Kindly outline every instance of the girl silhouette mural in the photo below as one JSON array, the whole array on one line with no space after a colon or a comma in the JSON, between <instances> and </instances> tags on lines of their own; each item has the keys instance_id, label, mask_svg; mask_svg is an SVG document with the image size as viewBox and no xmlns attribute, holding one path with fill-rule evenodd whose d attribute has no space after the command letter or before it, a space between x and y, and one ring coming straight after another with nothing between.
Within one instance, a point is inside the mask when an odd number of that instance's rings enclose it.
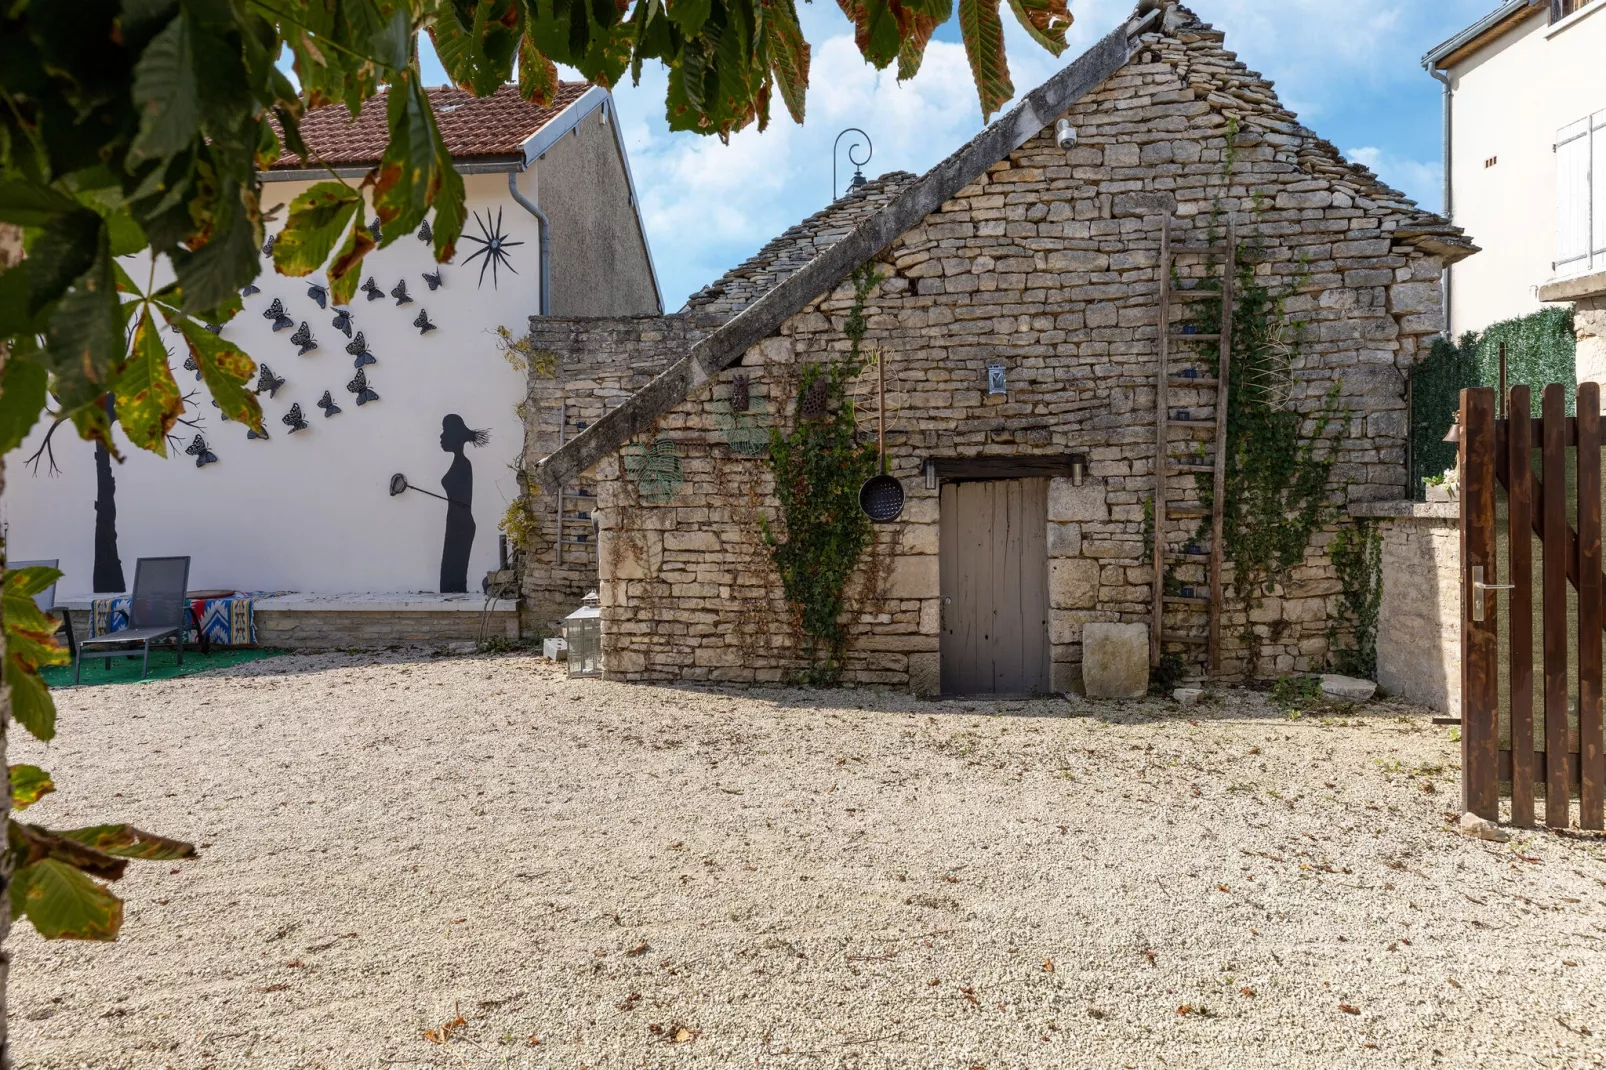
<instances>
[{"instance_id":1,"label":"girl silhouette mural","mask_svg":"<svg viewBox=\"0 0 1606 1070\"><path fill-rule=\"evenodd\" d=\"M483 447L489 442L489 431L470 429L458 414L449 414L443 418L440 442L442 450L453 455L453 459L441 482L448 504L440 574L440 593L466 593L468 589L467 576L470 556L476 528L472 513L473 479L472 467L464 452L465 446Z\"/></svg>"}]
</instances>

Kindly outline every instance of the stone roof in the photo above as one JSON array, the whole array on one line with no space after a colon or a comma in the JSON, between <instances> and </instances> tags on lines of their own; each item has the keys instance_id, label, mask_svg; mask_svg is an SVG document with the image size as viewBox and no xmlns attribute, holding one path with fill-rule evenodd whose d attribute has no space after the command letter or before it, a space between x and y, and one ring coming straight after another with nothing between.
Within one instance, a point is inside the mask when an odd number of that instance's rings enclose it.
<instances>
[{"instance_id":1,"label":"stone roof","mask_svg":"<svg viewBox=\"0 0 1606 1070\"><path fill-rule=\"evenodd\" d=\"M849 191L826 208L791 227L765 245L758 253L689 298L684 311L730 316L740 312L821 253L851 233L865 219L878 212L919 179L916 175L903 171L890 172Z\"/></svg>"},{"instance_id":2,"label":"stone roof","mask_svg":"<svg viewBox=\"0 0 1606 1070\"><path fill-rule=\"evenodd\" d=\"M505 84L488 97L477 98L458 88L442 87L427 90L443 140L455 160L518 154L526 141L592 88L585 82L560 82L549 107L528 103L519 94L517 85ZM326 165L367 165L379 162L389 138L384 100L377 96L368 100L355 121L343 104L328 105L307 111L300 124L301 136ZM283 152L271 169L297 169L308 165L290 151Z\"/></svg>"}]
</instances>

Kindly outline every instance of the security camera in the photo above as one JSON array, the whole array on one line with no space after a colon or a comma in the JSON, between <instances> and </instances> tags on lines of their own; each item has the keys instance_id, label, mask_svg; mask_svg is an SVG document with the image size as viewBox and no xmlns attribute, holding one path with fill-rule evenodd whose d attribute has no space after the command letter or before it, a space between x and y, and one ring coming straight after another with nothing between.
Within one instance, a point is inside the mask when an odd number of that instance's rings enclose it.
<instances>
[{"instance_id":1,"label":"security camera","mask_svg":"<svg viewBox=\"0 0 1606 1070\"><path fill-rule=\"evenodd\" d=\"M1056 123L1056 143L1061 150L1068 151L1074 148L1078 142L1078 132L1068 119L1062 118Z\"/></svg>"}]
</instances>

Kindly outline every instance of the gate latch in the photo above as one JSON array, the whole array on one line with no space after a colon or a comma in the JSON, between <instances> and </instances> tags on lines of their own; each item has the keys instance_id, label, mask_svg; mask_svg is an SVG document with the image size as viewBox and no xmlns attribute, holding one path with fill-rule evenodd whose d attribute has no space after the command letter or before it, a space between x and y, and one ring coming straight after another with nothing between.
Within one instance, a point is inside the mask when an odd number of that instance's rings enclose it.
<instances>
[{"instance_id":1,"label":"gate latch","mask_svg":"<svg viewBox=\"0 0 1606 1070\"><path fill-rule=\"evenodd\" d=\"M1472 607L1472 621L1482 623L1485 619L1485 592L1496 591L1509 591L1514 589L1515 585L1511 584L1487 584L1483 582L1484 576L1484 566L1478 565L1471 567L1471 578L1474 595Z\"/></svg>"}]
</instances>

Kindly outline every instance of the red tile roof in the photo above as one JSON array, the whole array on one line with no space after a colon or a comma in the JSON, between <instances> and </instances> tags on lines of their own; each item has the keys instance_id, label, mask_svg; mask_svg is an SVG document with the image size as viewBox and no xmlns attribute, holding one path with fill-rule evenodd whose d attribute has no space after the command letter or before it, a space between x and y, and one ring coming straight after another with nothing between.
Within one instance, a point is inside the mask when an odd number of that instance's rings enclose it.
<instances>
[{"instance_id":1,"label":"red tile roof","mask_svg":"<svg viewBox=\"0 0 1606 1070\"><path fill-rule=\"evenodd\" d=\"M452 86L427 90L443 138L454 159L517 154L523 142L547 124L591 87L585 82L560 82L550 106L541 107L522 100L515 85L507 84L488 97L478 98ZM384 99L376 97L367 102L355 122L341 103L307 111L300 124L301 136L324 163L332 165L361 165L378 163L388 139ZM284 152L272 166L276 169L308 167L294 153Z\"/></svg>"}]
</instances>

